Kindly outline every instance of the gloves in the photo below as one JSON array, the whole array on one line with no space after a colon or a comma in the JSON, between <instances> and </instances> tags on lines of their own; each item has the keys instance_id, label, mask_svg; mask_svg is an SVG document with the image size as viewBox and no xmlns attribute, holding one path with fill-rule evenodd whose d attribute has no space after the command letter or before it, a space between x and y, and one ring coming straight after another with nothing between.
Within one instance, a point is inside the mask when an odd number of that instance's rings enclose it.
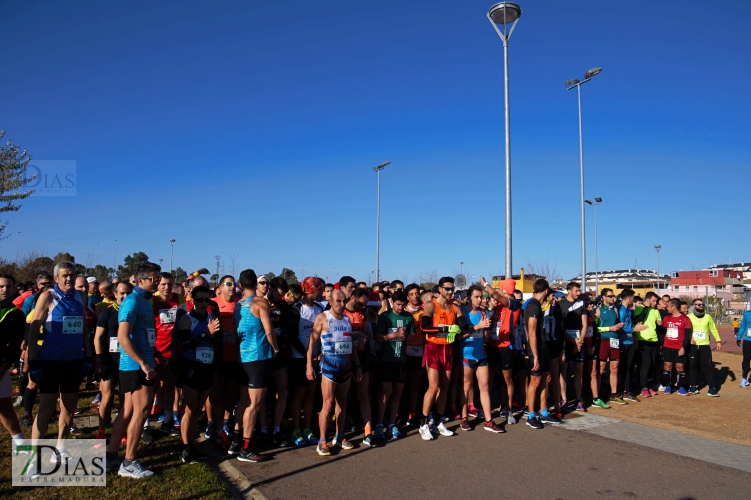
<instances>
[{"instance_id":1,"label":"gloves","mask_svg":"<svg viewBox=\"0 0 751 500\"><path fill-rule=\"evenodd\" d=\"M82 376L86 376L90 375L93 371L93 365L90 359L91 358L85 358L82 364Z\"/></svg>"},{"instance_id":2,"label":"gloves","mask_svg":"<svg viewBox=\"0 0 751 500\"><path fill-rule=\"evenodd\" d=\"M736 340L737 346L741 347L740 346L741 344L741 340L739 339Z\"/></svg>"},{"instance_id":3,"label":"gloves","mask_svg":"<svg viewBox=\"0 0 751 500\"><path fill-rule=\"evenodd\" d=\"M448 328L448 333L446 337L447 343L452 343L456 340L456 336L461 334L461 328L457 325L450 325Z\"/></svg>"},{"instance_id":4,"label":"gloves","mask_svg":"<svg viewBox=\"0 0 751 500\"><path fill-rule=\"evenodd\" d=\"M104 381L109 381L110 377L108 364L103 354L97 354L96 358L98 366L98 370L100 379Z\"/></svg>"}]
</instances>

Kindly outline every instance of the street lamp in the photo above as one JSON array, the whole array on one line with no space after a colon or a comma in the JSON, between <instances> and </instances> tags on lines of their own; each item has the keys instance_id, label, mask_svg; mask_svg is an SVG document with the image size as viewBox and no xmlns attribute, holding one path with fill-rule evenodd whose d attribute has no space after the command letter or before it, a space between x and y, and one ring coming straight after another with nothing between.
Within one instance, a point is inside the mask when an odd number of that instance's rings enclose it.
<instances>
[{"instance_id":1,"label":"street lamp","mask_svg":"<svg viewBox=\"0 0 751 500\"><path fill-rule=\"evenodd\" d=\"M21 232L19 230L17 233L17 242L16 257L15 262L18 263L19 253L19 248L20 236Z\"/></svg>"},{"instance_id":2,"label":"street lamp","mask_svg":"<svg viewBox=\"0 0 751 500\"><path fill-rule=\"evenodd\" d=\"M578 99L579 133L580 159L580 183L581 227L581 242L582 248L581 252L582 266L582 290L586 291L586 253L585 230L584 193L583 147L582 136L582 122L581 99L581 94L580 89L581 85L591 80L592 77L598 74L602 71L602 67L596 67L585 72L583 81L576 79L565 81L566 90L577 89Z\"/></svg>"},{"instance_id":3,"label":"street lamp","mask_svg":"<svg viewBox=\"0 0 751 500\"><path fill-rule=\"evenodd\" d=\"M171 248L170 257L170 272L174 271L173 270L173 254L175 239L170 239Z\"/></svg>"},{"instance_id":4,"label":"street lamp","mask_svg":"<svg viewBox=\"0 0 751 500\"><path fill-rule=\"evenodd\" d=\"M386 161L379 165L373 167L373 169L377 174L377 222L376 255L376 267L375 272L376 282L379 282L379 249L380 227L380 173L385 167L391 163L390 161Z\"/></svg>"},{"instance_id":5,"label":"street lamp","mask_svg":"<svg viewBox=\"0 0 751 500\"><path fill-rule=\"evenodd\" d=\"M117 245L117 239L114 240L115 244L114 252L113 267L113 277L117 271L116 259Z\"/></svg>"},{"instance_id":6,"label":"street lamp","mask_svg":"<svg viewBox=\"0 0 751 500\"><path fill-rule=\"evenodd\" d=\"M512 277L512 237L511 204L510 123L509 92L508 59L508 41L522 12L518 4L510 2L499 2L489 9L487 16L503 43L504 53L505 131L505 207L505 273L507 278ZM499 29L501 25L503 29Z\"/></svg>"},{"instance_id":7,"label":"street lamp","mask_svg":"<svg viewBox=\"0 0 751 500\"><path fill-rule=\"evenodd\" d=\"M660 285L660 281L659 260L659 252L661 248L661 245L655 245L654 247L656 251L657 257L657 289L659 293Z\"/></svg>"},{"instance_id":8,"label":"street lamp","mask_svg":"<svg viewBox=\"0 0 751 500\"><path fill-rule=\"evenodd\" d=\"M595 229L595 254L596 276L596 294L600 293L599 292L599 276L598 253L598 248L597 225L597 205L602 204L602 198L596 197L594 203L590 200L585 200L585 204L586 203L594 207Z\"/></svg>"}]
</instances>

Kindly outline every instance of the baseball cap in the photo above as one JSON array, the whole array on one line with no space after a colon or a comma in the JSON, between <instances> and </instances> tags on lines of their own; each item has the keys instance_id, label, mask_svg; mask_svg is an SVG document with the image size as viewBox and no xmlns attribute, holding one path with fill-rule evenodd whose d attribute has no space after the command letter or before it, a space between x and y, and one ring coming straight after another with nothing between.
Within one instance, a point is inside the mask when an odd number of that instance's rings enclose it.
<instances>
[{"instance_id":1,"label":"baseball cap","mask_svg":"<svg viewBox=\"0 0 751 500\"><path fill-rule=\"evenodd\" d=\"M93 283L98 281L97 280L95 277L91 276L87 278L87 282L89 283Z\"/></svg>"}]
</instances>

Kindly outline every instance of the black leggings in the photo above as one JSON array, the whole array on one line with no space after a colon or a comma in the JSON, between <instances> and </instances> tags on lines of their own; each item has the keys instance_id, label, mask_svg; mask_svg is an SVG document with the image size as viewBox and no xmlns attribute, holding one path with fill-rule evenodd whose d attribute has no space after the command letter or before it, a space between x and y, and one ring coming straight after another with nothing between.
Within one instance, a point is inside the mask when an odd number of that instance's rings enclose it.
<instances>
[{"instance_id":1,"label":"black leggings","mask_svg":"<svg viewBox=\"0 0 751 500\"><path fill-rule=\"evenodd\" d=\"M622 394L627 394L631 392L630 384L631 382L631 370L633 367L636 350L634 344L622 344L621 347L619 369L619 383Z\"/></svg>"},{"instance_id":2,"label":"black leggings","mask_svg":"<svg viewBox=\"0 0 751 500\"><path fill-rule=\"evenodd\" d=\"M698 372L700 365L702 373L706 382L710 389L716 389L714 379L712 360L711 345L691 345L689 353L690 365L690 386L694 387L698 387Z\"/></svg>"},{"instance_id":3,"label":"black leggings","mask_svg":"<svg viewBox=\"0 0 751 500\"><path fill-rule=\"evenodd\" d=\"M742 343L743 358L742 361L742 378L748 379L749 371L751 371L751 341L744 339Z\"/></svg>"},{"instance_id":4,"label":"black leggings","mask_svg":"<svg viewBox=\"0 0 751 500\"><path fill-rule=\"evenodd\" d=\"M642 388L648 388L648 383L651 379L652 371L657 362L659 343L655 342L639 341L639 350L641 362L640 373L640 377L639 381Z\"/></svg>"}]
</instances>

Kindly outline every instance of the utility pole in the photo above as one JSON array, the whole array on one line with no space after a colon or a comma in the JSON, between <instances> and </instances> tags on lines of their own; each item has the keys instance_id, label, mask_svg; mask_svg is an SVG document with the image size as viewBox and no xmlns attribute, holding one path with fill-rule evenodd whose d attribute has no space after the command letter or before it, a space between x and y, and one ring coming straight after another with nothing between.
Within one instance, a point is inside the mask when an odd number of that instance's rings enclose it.
<instances>
[{"instance_id":1,"label":"utility pole","mask_svg":"<svg viewBox=\"0 0 751 500\"><path fill-rule=\"evenodd\" d=\"M218 283L219 279L219 270L220 256L218 255L215 256L216 260L216 278L215 287Z\"/></svg>"}]
</instances>

